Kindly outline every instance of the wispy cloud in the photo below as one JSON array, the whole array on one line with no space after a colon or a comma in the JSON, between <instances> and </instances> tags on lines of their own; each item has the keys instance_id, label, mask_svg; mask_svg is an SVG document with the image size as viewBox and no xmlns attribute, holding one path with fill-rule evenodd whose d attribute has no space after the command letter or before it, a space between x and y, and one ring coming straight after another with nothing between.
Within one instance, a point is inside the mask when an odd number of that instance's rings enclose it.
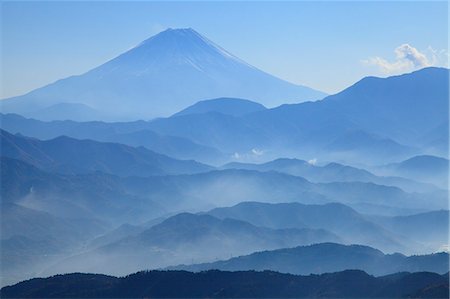
<instances>
[{"instance_id":1,"label":"wispy cloud","mask_svg":"<svg viewBox=\"0 0 450 299\"><path fill-rule=\"evenodd\" d=\"M411 63L416 67L418 68L430 66L431 64L428 59L426 55L420 52L415 48L408 44L403 44L395 49L395 52L398 60L405 60Z\"/></svg>"},{"instance_id":2,"label":"wispy cloud","mask_svg":"<svg viewBox=\"0 0 450 299\"><path fill-rule=\"evenodd\" d=\"M444 56L444 67L448 58L447 50L436 50L430 47L424 52L419 51L418 49L408 44L402 44L393 50L397 58L393 61L388 61L388 60L378 56L372 57L362 61L365 65L378 67L381 72L387 74L392 74L404 72L440 64L443 56Z\"/></svg>"},{"instance_id":3,"label":"wispy cloud","mask_svg":"<svg viewBox=\"0 0 450 299\"><path fill-rule=\"evenodd\" d=\"M260 156L264 154L264 151L259 149L254 148L251 150L252 154L253 154L257 156Z\"/></svg>"}]
</instances>

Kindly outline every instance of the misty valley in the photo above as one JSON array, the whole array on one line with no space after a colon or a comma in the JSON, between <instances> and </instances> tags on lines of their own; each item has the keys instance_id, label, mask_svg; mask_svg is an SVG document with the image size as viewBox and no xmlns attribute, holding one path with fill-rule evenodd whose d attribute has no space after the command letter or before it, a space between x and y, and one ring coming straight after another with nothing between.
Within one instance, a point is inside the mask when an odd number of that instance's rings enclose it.
<instances>
[{"instance_id":1,"label":"misty valley","mask_svg":"<svg viewBox=\"0 0 450 299\"><path fill-rule=\"evenodd\" d=\"M329 95L309 87L293 84L261 71L226 51L191 28L165 30L115 58L83 74L63 79L25 94L1 100L1 298L414 298L449 298L449 209L448 204L449 160L449 72L448 68L428 67L387 78L365 77L337 93Z\"/></svg>"}]
</instances>

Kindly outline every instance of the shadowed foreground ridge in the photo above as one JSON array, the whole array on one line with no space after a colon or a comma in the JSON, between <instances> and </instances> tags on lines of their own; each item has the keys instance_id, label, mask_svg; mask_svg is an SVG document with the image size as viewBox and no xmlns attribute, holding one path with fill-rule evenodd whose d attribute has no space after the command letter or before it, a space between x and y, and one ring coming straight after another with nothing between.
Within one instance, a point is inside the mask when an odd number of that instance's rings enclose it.
<instances>
[{"instance_id":1,"label":"shadowed foreground ridge","mask_svg":"<svg viewBox=\"0 0 450 299\"><path fill-rule=\"evenodd\" d=\"M97 274L86 274L76 273L28 280L15 285L1 288L1 298L140 298L144 297L163 298L319 298L336 298L340 297L357 298L449 298L449 292L448 273L444 275L426 272L409 273L405 272L381 277L374 277L362 271L354 270L319 275L299 276L268 271L260 272L251 271L225 272L213 270L197 273L182 271L156 271L140 272L121 278Z\"/></svg>"}]
</instances>

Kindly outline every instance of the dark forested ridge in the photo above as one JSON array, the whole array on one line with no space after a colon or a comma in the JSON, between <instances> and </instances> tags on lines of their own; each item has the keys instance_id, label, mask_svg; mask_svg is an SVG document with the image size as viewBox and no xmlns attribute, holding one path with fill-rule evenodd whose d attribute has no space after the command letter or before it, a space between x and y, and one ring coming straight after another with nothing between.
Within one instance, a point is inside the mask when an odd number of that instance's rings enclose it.
<instances>
[{"instance_id":1,"label":"dark forested ridge","mask_svg":"<svg viewBox=\"0 0 450 299\"><path fill-rule=\"evenodd\" d=\"M318 275L299 276L268 271L260 272L253 271L233 272L211 271L196 273L181 271L158 271L140 272L119 278L105 275L76 273L28 280L15 285L1 288L1 298L140 298L144 297L163 298L335 298L339 297L352 298L420 298L448 298L449 293L448 274L442 275L430 272L402 273L380 277L374 277L362 271L354 270Z\"/></svg>"}]
</instances>

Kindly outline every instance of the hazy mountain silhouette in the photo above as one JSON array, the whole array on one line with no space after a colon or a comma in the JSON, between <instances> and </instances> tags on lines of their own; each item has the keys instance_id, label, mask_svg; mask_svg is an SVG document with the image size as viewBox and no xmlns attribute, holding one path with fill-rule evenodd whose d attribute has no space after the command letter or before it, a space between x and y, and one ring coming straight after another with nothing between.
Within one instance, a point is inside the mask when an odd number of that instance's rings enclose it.
<instances>
[{"instance_id":1,"label":"hazy mountain silhouette","mask_svg":"<svg viewBox=\"0 0 450 299\"><path fill-rule=\"evenodd\" d=\"M266 109L264 106L258 103L243 99L223 98L218 99L204 100L196 103L193 105L188 107L173 115L174 116L212 112L218 112L224 114L235 116L242 116L249 113L261 111Z\"/></svg>"},{"instance_id":2,"label":"hazy mountain silhouette","mask_svg":"<svg viewBox=\"0 0 450 299\"><path fill-rule=\"evenodd\" d=\"M259 250L290 247L298 245L316 243L331 240L341 240L337 236L324 230L314 229L272 229L254 226L246 222L232 219L220 219L207 215L199 215L183 213L168 218L162 222L133 236L127 236L120 240L62 261L48 269L45 273L56 273L78 271L91 271L122 275L134 271L164 267L175 264L197 261L212 261L238 255L247 254Z\"/></svg>"},{"instance_id":3,"label":"hazy mountain silhouette","mask_svg":"<svg viewBox=\"0 0 450 299\"><path fill-rule=\"evenodd\" d=\"M323 98L326 94L306 87L292 84L264 72L242 61L192 29L168 29L144 41L130 50L107 62L81 75L69 77L35 90L22 96L8 99L2 103L4 111L29 115L41 109L60 103L75 103L87 105L103 114L103 118L128 119L136 119L170 115L202 99L224 97L232 97L252 99L272 107L288 102L292 103ZM72 120L79 115L74 114Z\"/></svg>"},{"instance_id":4,"label":"hazy mountain silhouette","mask_svg":"<svg viewBox=\"0 0 450 299\"><path fill-rule=\"evenodd\" d=\"M219 206L229 206L244 201L255 201L275 203L286 202L298 202L307 204L316 203L341 202L368 212L374 211L377 206L382 207L385 212L389 207L411 213L418 209L422 211L426 210L446 208L447 202L446 194L427 193L422 194L414 193L406 193L399 188L360 182L322 183L312 183L300 177L274 172L262 172L247 170L219 170L190 175L154 176L146 178L138 177L121 178L99 173L77 176L61 177L57 175L28 175L28 170L24 171L15 180L7 180L17 171L13 166L4 170L5 180L11 183L5 184L1 192L11 193L11 198L27 196L32 190L34 195L39 195L41 199L46 199L48 194L58 193L64 195L64 188L58 186L66 186L65 180L78 182L72 187L68 186L73 194L100 192L103 188L120 202L118 195L135 198L135 205L146 202L159 205L170 211L191 210L197 211L213 208ZM83 171L99 171L88 164L89 168ZM130 206L127 210L139 211L139 208ZM362 204L371 204L368 208L358 206ZM36 180L41 183L30 183ZM95 186L92 190L89 186ZM35 188L30 190L31 185Z\"/></svg>"},{"instance_id":5,"label":"hazy mountain silhouette","mask_svg":"<svg viewBox=\"0 0 450 299\"><path fill-rule=\"evenodd\" d=\"M403 235L426 244L432 248L439 248L444 249L449 240L449 210L441 210L439 211L435 211L404 216L385 217L379 216L374 216L370 219L377 223L390 231Z\"/></svg>"},{"instance_id":6,"label":"hazy mountain silhouette","mask_svg":"<svg viewBox=\"0 0 450 299\"><path fill-rule=\"evenodd\" d=\"M1 129L2 156L21 160L36 166L45 170L71 174L79 174L100 171L121 176L138 175L144 176L155 175L181 173L192 173L206 171L212 169L211 167L194 161L189 161L177 160L164 155L153 152L142 147L137 148L115 143L105 143L89 140L79 140L64 136L58 137L54 139L45 141L13 135Z\"/></svg>"},{"instance_id":7,"label":"hazy mountain silhouette","mask_svg":"<svg viewBox=\"0 0 450 299\"><path fill-rule=\"evenodd\" d=\"M400 177L386 176L377 176L367 170L333 162L325 165L315 165L314 161L307 161L296 159L279 158L275 160L259 164L233 162L223 165L221 169L243 169L263 171L275 171L303 177L313 182L370 182L383 185L392 186L396 186L406 191L413 192L418 192L437 191L435 186Z\"/></svg>"},{"instance_id":8,"label":"hazy mountain silhouette","mask_svg":"<svg viewBox=\"0 0 450 299\"><path fill-rule=\"evenodd\" d=\"M148 128L147 122L141 121L126 123L110 123L97 121L87 122L63 121L55 121L45 122L33 119L28 119L15 114L0 114L0 118L3 129L15 134L19 133L26 136L34 137L40 139L52 139L63 135L66 136L79 139L89 139L106 142L113 142L120 143L136 147L143 146L155 152L179 159L193 159L200 162L209 163L220 163L220 161L226 162L230 155L226 155L214 148L201 145L185 138L158 134Z\"/></svg>"},{"instance_id":9,"label":"hazy mountain silhouette","mask_svg":"<svg viewBox=\"0 0 450 299\"><path fill-rule=\"evenodd\" d=\"M387 255L376 249L370 247L358 245L344 245L332 243L324 243L285 249L281 249L254 253L250 255L233 258L228 260L202 264L192 265L182 265L168 268L174 270L201 271L215 269L225 271L241 271L254 270L258 271L269 270L285 273L305 275L306 274L318 274L342 271L348 269L356 269L361 270L373 275L384 275L399 272L416 272L423 271L436 272L442 274L447 273L449 268L449 257L448 253L441 253L418 256L410 256L408 257L398 253Z\"/></svg>"},{"instance_id":10,"label":"hazy mountain silhouette","mask_svg":"<svg viewBox=\"0 0 450 299\"><path fill-rule=\"evenodd\" d=\"M186 138L197 144L215 148L222 152L230 154L239 161L250 161L254 159L266 161L284 156L309 157L321 160L340 161L349 164L365 163L370 165L392 163L431 151L447 155L440 146L433 145L433 141L444 145L449 137L440 133L448 121L448 86L449 70L442 68L426 68L407 74L385 78L366 77L336 95L329 96L320 101L286 105L237 116L220 113L230 100L223 99L220 103L220 109L208 109L201 113L179 115L174 117L162 118L147 122L120 123L108 126L128 133L141 130L150 130L165 136L174 136ZM8 123L18 129L11 131L23 133L24 125ZM182 105L178 110L184 109L194 103ZM425 138L429 133L436 137L430 139ZM247 97L253 101L257 98Z\"/></svg>"},{"instance_id":11,"label":"hazy mountain silhouette","mask_svg":"<svg viewBox=\"0 0 450 299\"><path fill-rule=\"evenodd\" d=\"M375 207L379 205L387 212L391 207L410 212L447 208L447 198L446 191L438 194L432 193L421 194L415 193L406 193L399 188L360 182L320 183L311 183L303 178L275 172L262 172L247 170L231 170L216 170L205 173L190 175L167 176L149 179L133 178L125 180L130 189L136 194L150 194L154 193L165 194L166 198L165 202L170 202L174 206L178 204L180 209L186 209L191 210L196 208L203 210L214 207L235 205L243 201L254 201L274 203L291 202L298 202L308 204L312 204L332 202L340 202L352 206L358 206L362 204L369 204ZM369 212L374 211L370 208L360 207L364 211Z\"/></svg>"},{"instance_id":12,"label":"hazy mountain silhouette","mask_svg":"<svg viewBox=\"0 0 450 299\"><path fill-rule=\"evenodd\" d=\"M108 225L101 221L90 218L78 218L74 213L73 217L58 217L45 212L24 207L20 205L12 203L2 202L1 207L1 228L2 228L0 261L2 268L0 275L0 279L3 285L16 282L31 277L52 263L68 255L78 252L85 242L104 232L108 229Z\"/></svg>"},{"instance_id":13,"label":"hazy mountain silhouette","mask_svg":"<svg viewBox=\"0 0 450 299\"><path fill-rule=\"evenodd\" d=\"M40 210L61 217L87 218L94 220L100 219L113 227L126 222L133 223L140 222L181 209L195 210L238 202L249 199L265 200L269 202L298 201L311 203L321 201L325 202L333 200L367 200L371 202L380 201L384 198L408 205L416 205L419 198L395 188L363 183L341 183L344 185L324 184L313 184L302 178L274 172L262 172L243 170L225 170L191 175L157 176L145 178L133 177L123 178L99 173L80 175L63 175L43 172L35 167L17 160L2 158L2 201ZM331 212L327 221L342 220L344 224L328 222L328 227L344 228L347 224L350 231L357 232L359 228L352 228L351 223L368 229L366 238L370 239L370 232L380 235L380 240L387 240L389 248L396 247L400 250L418 250L418 246L404 247L405 239L394 237L389 232L385 238L381 230L360 217L356 212L344 206L342 211L347 211L351 221L345 221L344 217L334 217L338 209ZM142 269L141 253L130 249L131 255L112 263L110 259L116 256L116 249L109 256L107 251L88 256L93 260L81 257L72 261L79 271L86 265L104 267L110 271L109 265L115 265L119 270L134 266L133 270ZM211 248L211 260L215 259L219 249L227 249L219 240L228 240L222 231L213 230L209 235L217 246L210 246L211 240L204 245L195 245L199 257L204 257L204 248ZM176 240L189 235L183 232L183 228L194 228L192 224L175 223L172 228L173 234L163 230L162 236L172 236ZM166 267L176 260L169 249L156 251L153 256L157 262L167 261ZM183 245L176 256L181 259L176 263L201 262L191 258L196 251L190 252ZM32 240L18 242L17 238L10 245L31 250L43 248ZM121 237L136 236L136 231L126 230ZM245 244L244 239L226 244ZM49 268L56 273L66 268ZM111 242L117 241L120 237L112 235ZM291 235L286 237L289 241L298 240ZM230 253L226 252L222 258L230 258ZM34 269L32 263L28 262L28 269ZM273 222L284 215L275 215ZM213 224L207 222L206 227L213 228ZM249 243L257 245L251 237ZM287 213L283 219L291 219ZM284 243L277 243L281 246L289 246ZM68 263L57 264L68 267ZM157 241L154 234L150 239ZM427 198L427 208L431 199ZM42 225L39 221L32 225ZM233 238L241 236L233 233ZM144 255L149 253L143 248ZM19 217L12 213L10 217ZM309 234L300 234L303 238ZM307 220L304 216L300 221ZM315 215L311 210L309 215ZM264 239L260 232L258 236ZM260 230L267 231L267 227ZM279 237L279 233L272 233ZM146 261L151 262L147 257Z\"/></svg>"},{"instance_id":14,"label":"hazy mountain silhouette","mask_svg":"<svg viewBox=\"0 0 450 299\"><path fill-rule=\"evenodd\" d=\"M383 167L381 167L380 172L385 173L398 175L423 181L433 183L443 188L448 189L449 169L449 160L445 158L428 155L418 155L420 156L415 156L401 162L389 164Z\"/></svg>"},{"instance_id":15,"label":"hazy mountain silhouette","mask_svg":"<svg viewBox=\"0 0 450 299\"><path fill-rule=\"evenodd\" d=\"M408 74L385 78L366 77L340 93L328 97L320 101L286 105L249 114L239 118L212 116L208 113L156 120L150 123L150 128L162 134L186 137L198 143L212 146L230 152L236 151L241 153L255 148L277 153L278 155L299 154L343 158L354 161L379 162L393 161L411 156L415 148L428 148L428 143L423 140L422 136L448 120L448 70L439 68L427 68ZM352 146L348 148L339 146L339 140L350 140ZM207 133L202 128L208 128Z\"/></svg>"},{"instance_id":16,"label":"hazy mountain silhouette","mask_svg":"<svg viewBox=\"0 0 450 299\"><path fill-rule=\"evenodd\" d=\"M397 251L405 251L401 244L408 244L408 247L419 247L412 240L416 242L424 241L425 245L429 238L424 239L406 238L409 234L401 235L395 234L374 222L369 218L342 204L334 203L319 205L306 205L298 203L283 203L275 204L252 202L245 202L228 208L216 208L207 213L219 218L232 218L249 222L255 225L280 229L281 228L303 228L303 227L328 230L342 237L344 242L348 244L364 244L392 252ZM445 243L446 239L441 237L439 246ZM391 218L385 217L386 221Z\"/></svg>"},{"instance_id":17,"label":"hazy mountain silhouette","mask_svg":"<svg viewBox=\"0 0 450 299\"><path fill-rule=\"evenodd\" d=\"M434 128L448 120L448 100L449 92L448 88L449 70L444 68L435 68L429 67L407 74L385 78L367 77L361 80L352 86L335 95L329 96L322 104L332 108L338 109L337 113L342 113L350 116L355 123L359 124L362 128L383 136L387 136L402 143L411 144L420 134Z\"/></svg>"},{"instance_id":18,"label":"hazy mountain silhouette","mask_svg":"<svg viewBox=\"0 0 450 299\"><path fill-rule=\"evenodd\" d=\"M430 154L440 156L447 156L449 149L449 120L447 119L439 125L433 128L424 134L421 138L421 142L425 144L427 149L427 153Z\"/></svg>"},{"instance_id":19,"label":"hazy mountain silhouette","mask_svg":"<svg viewBox=\"0 0 450 299\"><path fill-rule=\"evenodd\" d=\"M86 105L78 103L59 103L36 111L28 116L35 118L43 120L52 120L56 119L61 120L65 120L76 119L80 121L87 121L101 118L102 114L98 111Z\"/></svg>"},{"instance_id":20,"label":"hazy mountain silhouette","mask_svg":"<svg viewBox=\"0 0 450 299\"><path fill-rule=\"evenodd\" d=\"M122 133L112 134L108 136L100 137L101 140L129 145L134 147L138 147L142 146L152 151L178 159L191 160L195 160L204 163L218 163L221 161L227 161L230 155L227 155L214 148L208 146L204 146L193 142L186 138L171 136L166 136L158 134L150 130L141 130L127 133Z\"/></svg>"},{"instance_id":21,"label":"hazy mountain silhouette","mask_svg":"<svg viewBox=\"0 0 450 299\"><path fill-rule=\"evenodd\" d=\"M326 146L326 150L333 152L356 152L354 151L365 153L372 156L375 155L386 156L390 155L394 157L402 157L416 151L413 148L402 145L392 139L384 138L374 134L370 134L364 131L351 131L339 136Z\"/></svg>"},{"instance_id":22,"label":"hazy mountain silhouette","mask_svg":"<svg viewBox=\"0 0 450 299\"><path fill-rule=\"evenodd\" d=\"M31 165L18 160L1 157L1 178L2 182L1 195L2 203L11 203L53 214L65 219L78 218L100 219L113 225L122 221L128 222L133 221L146 220L150 217L157 217L164 213L164 209L151 198L139 196L130 192L120 184L120 178L99 173L83 175L63 175L45 172ZM33 225L40 226L39 221ZM11 217L20 217L13 214Z\"/></svg>"}]
</instances>

